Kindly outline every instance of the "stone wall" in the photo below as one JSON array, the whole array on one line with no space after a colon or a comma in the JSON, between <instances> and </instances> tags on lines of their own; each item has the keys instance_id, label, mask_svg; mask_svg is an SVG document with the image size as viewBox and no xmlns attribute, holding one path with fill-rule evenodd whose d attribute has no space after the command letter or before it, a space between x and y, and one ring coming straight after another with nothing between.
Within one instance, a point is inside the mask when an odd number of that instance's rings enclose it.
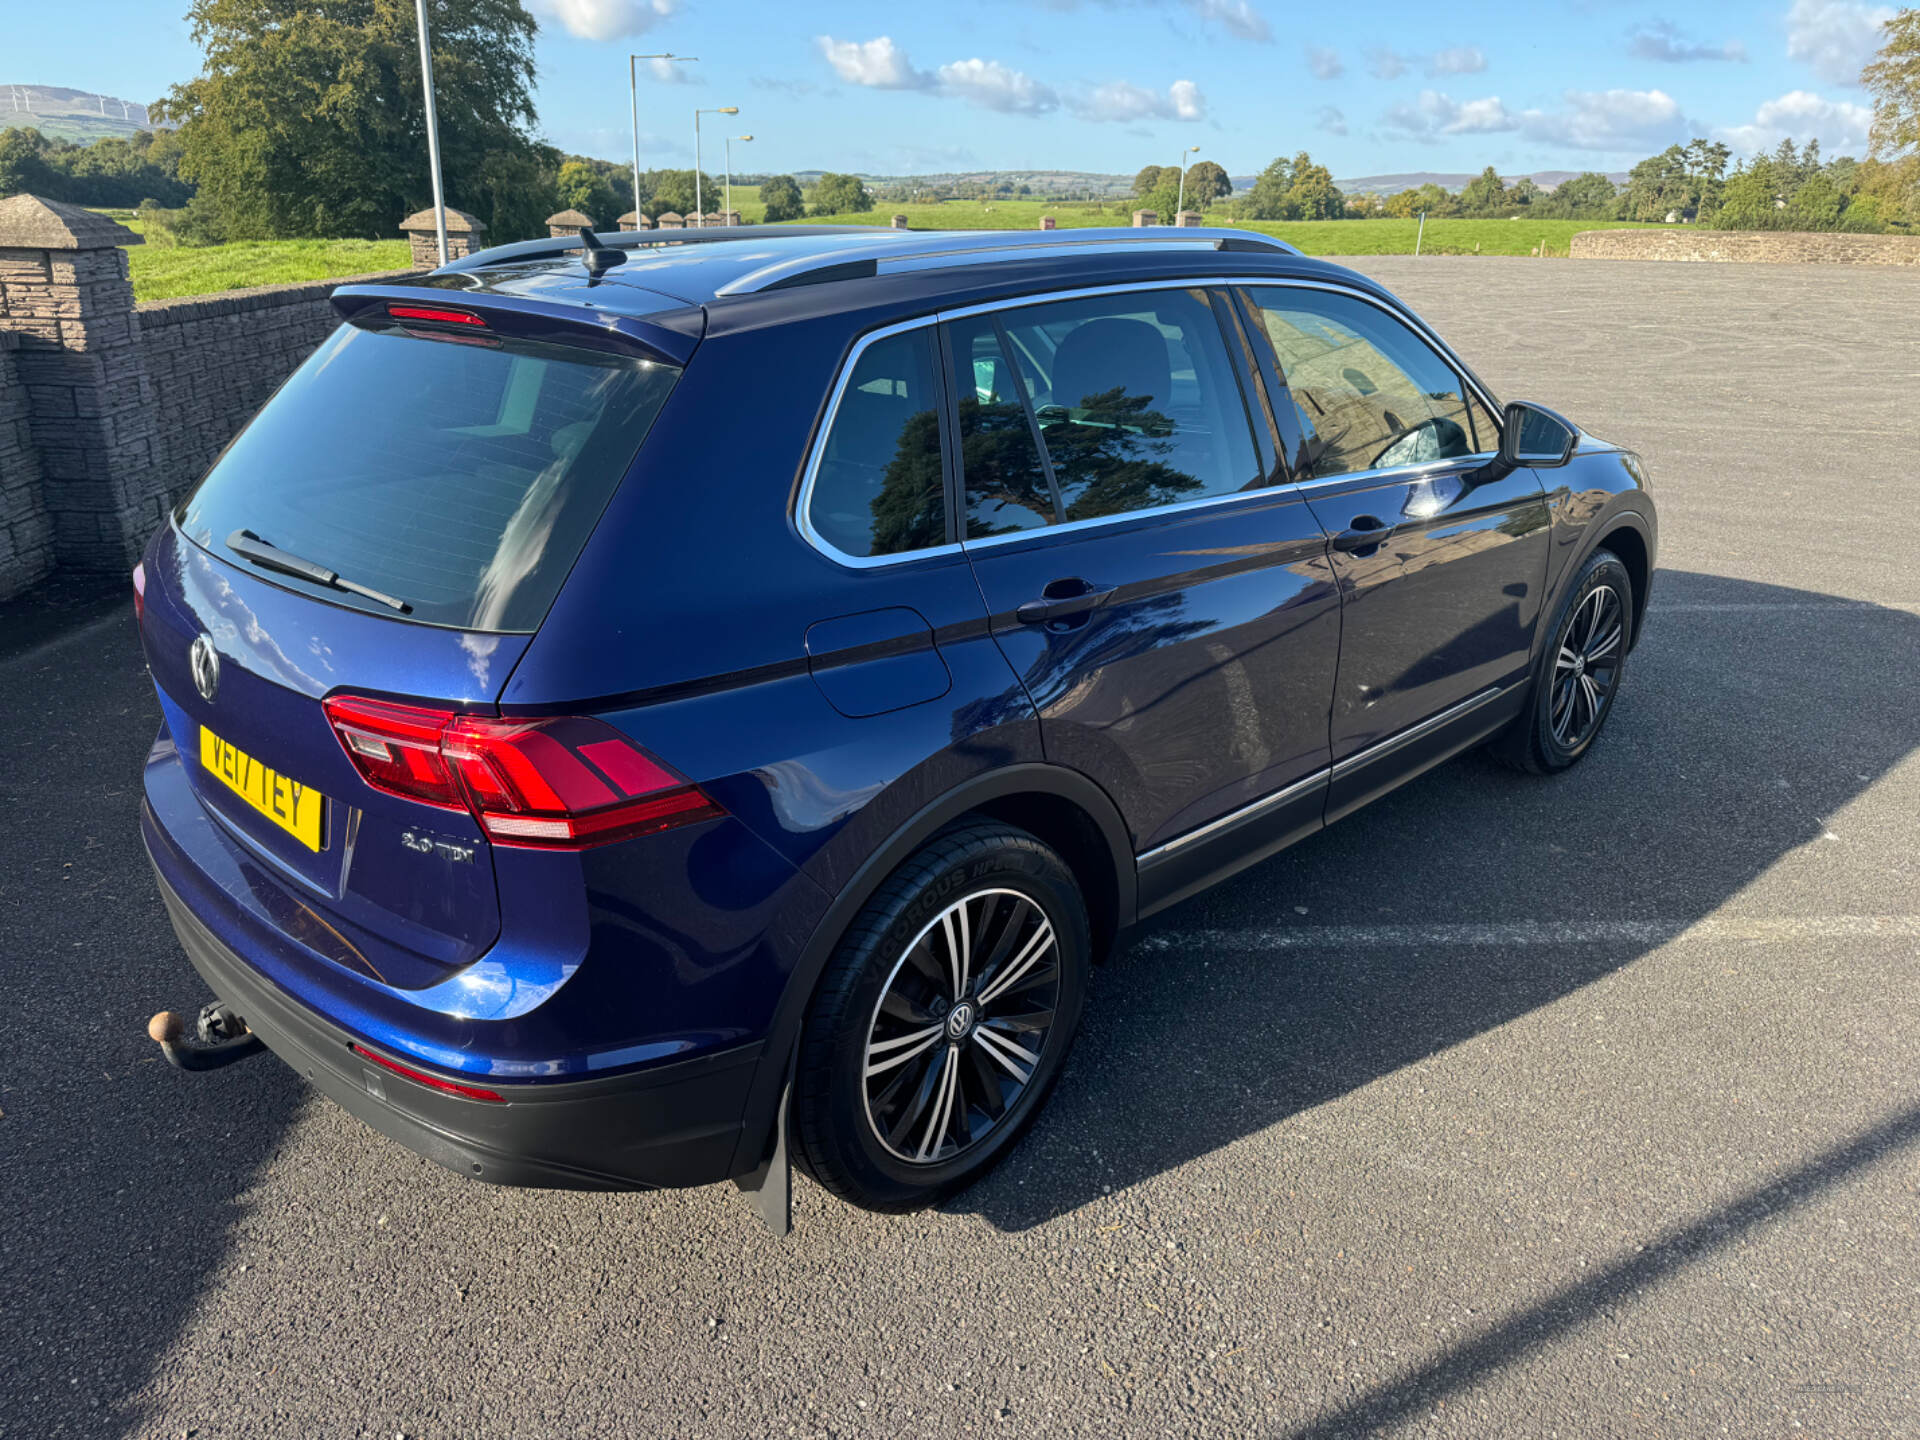
<instances>
[{"instance_id":1,"label":"stone wall","mask_svg":"<svg viewBox=\"0 0 1920 1440\"><path fill-rule=\"evenodd\" d=\"M25 389L19 382L16 358L19 337L0 330L0 600L8 599L50 573L53 567L52 523L45 506L37 454L32 441L31 422Z\"/></svg>"},{"instance_id":2,"label":"stone wall","mask_svg":"<svg viewBox=\"0 0 1920 1440\"><path fill-rule=\"evenodd\" d=\"M245 422L335 327L338 317L327 299L337 285L404 278L391 274L275 286L137 305L140 345L161 423L156 432L154 462L139 499L146 508L140 519L149 527L157 524Z\"/></svg>"},{"instance_id":3,"label":"stone wall","mask_svg":"<svg viewBox=\"0 0 1920 1440\"><path fill-rule=\"evenodd\" d=\"M1600 230L1575 233L1568 248L1572 258L1712 262L1804 263L1891 265L1920 265L1920 236L1770 231L1716 231L1685 228L1654 230Z\"/></svg>"}]
</instances>

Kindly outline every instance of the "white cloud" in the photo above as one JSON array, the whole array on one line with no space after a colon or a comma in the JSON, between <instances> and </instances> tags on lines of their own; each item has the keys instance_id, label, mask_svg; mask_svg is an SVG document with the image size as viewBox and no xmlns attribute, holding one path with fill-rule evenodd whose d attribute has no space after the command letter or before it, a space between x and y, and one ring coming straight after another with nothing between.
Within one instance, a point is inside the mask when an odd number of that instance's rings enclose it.
<instances>
[{"instance_id":1,"label":"white cloud","mask_svg":"<svg viewBox=\"0 0 1920 1440\"><path fill-rule=\"evenodd\" d=\"M1264 43L1272 40L1271 28L1265 17L1247 0L1188 0L1189 7L1204 21L1219 24L1229 32L1239 38Z\"/></svg>"},{"instance_id":2,"label":"white cloud","mask_svg":"<svg viewBox=\"0 0 1920 1440\"><path fill-rule=\"evenodd\" d=\"M1339 108L1332 106L1322 106L1316 115L1316 128L1331 135L1342 137L1348 135L1348 127L1344 114Z\"/></svg>"},{"instance_id":3,"label":"white cloud","mask_svg":"<svg viewBox=\"0 0 1920 1440\"><path fill-rule=\"evenodd\" d=\"M1860 71L1875 55L1885 38L1881 28L1896 12L1887 6L1873 6L1853 0L1796 0L1786 19L1789 58L1809 65L1819 78L1833 84L1858 84Z\"/></svg>"},{"instance_id":4,"label":"white cloud","mask_svg":"<svg viewBox=\"0 0 1920 1440\"><path fill-rule=\"evenodd\" d=\"M914 68L905 52L886 35L867 41L837 41L829 36L816 36L816 43L824 57L842 80L850 84L883 89L928 89L934 84L933 77Z\"/></svg>"},{"instance_id":5,"label":"white cloud","mask_svg":"<svg viewBox=\"0 0 1920 1440\"><path fill-rule=\"evenodd\" d=\"M1440 50L1426 59L1426 73L1431 76L1472 74L1486 70L1488 63L1484 54L1478 47L1462 46Z\"/></svg>"},{"instance_id":6,"label":"white cloud","mask_svg":"<svg viewBox=\"0 0 1920 1440\"><path fill-rule=\"evenodd\" d=\"M673 60L661 58L649 60L648 65L654 79L660 83L671 84L699 83L691 72Z\"/></svg>"},{"instance_id":7,"label":"white cloud","mask_svg":"<svg viewBox=\"0 0 1920 1440\"><path fill-rule=\"evenodd\" d=\"M1578 149L1644 153L1682 138L1688 123L1677 102L1661 91L1615 90L1600 92L1566 91L1564 108L1551 111L1537 109L1511 110L1496 96L1460 102L1440 91L1424 90L1416 102L1393 107L1384 117L1385 125L1409 138L1430 141L1452 135L1518 133L1537 142Z\"/></svg>"},{"instance_id":8,"label":"white cloud","mask_svg":"<svg viewBox=\"0 0 1920 1440\"><path fill-rule=\"evenodd\" d=\"M1407 68L1407 62L1390 48L1378 47L1368 51L1368 65L1370 73L1376 78L1383 80L1393 80L1405 73Z\"/></svg>"},{"instance_id":9,"label":"white cloud","mask_svg":"<svg viewBox=\"0 0 1920 1440\"><path fill-rule=\"evenodd\" d=\"M1345 70L1344 62L1338 52L1331 47L1308 47L1306 54L1310 70L1317 79L1329 80L1341 77Z\"/></svg>"},{"instance_id":10,"label":"white cloud","mask_svg":"<svg viewBox=\"0 0 1920 1440\"><path fill-rule=\"evenodd\" d=\"M1022 72L1010 68L997 61L987 61L976 58L942 65L937 72L938 89L943 93L960 97L985 108L1005 113L1033 115L1045 113L1058 107L1059 99L1052 89Z\"/></svg>"},{"instance_id":11,"label":"white cloud","mask_svg":"<svg viewBox=\"0 0 1920 1440\"><path fill-rule=\"evenodd\" d=\"M1110 82L1071 102L1074 113L1084 120L1125 123L1146 120L1200 120L1206 116L1206 100L1196 83L1188 79L1173 83L1164 94L1124 81Z\"/></svg>"},{"instance_id":12,"label":"white cloud","mask_svg":"<svg viewBox=\"0 0 1920 1440\"><path fill-rule=\"evenodd\" d=\"M1704 61L1747 61L1748 54L1744 45L1736 40L1716 45L1690 40L1670 21L1654 20L1640 25L1629 36L1628 53L1633 58L1664 63L1686 63Z\"/></svg>"},{"instance_id":13,"label":"white cloud","mask_svg":"<svg viewBox=\"0 0 1920 1440\"><path fill-rule=\"evenodd\" d=\"M1745 125L1717 128L1714 135L1743 154L1775 148L1784 138L1802 144L1817 138L1824 150L1856 153L1866 147L1873 115L1869 108L1843 101L1831 101L1809 91L1797 90L1760 104L1753 121Z\"/></svg>"},{"instance_id":14,"label":"white cloud","mask_svg":"<svg viewBox=\"0 0 1920 1440\"><path fill-rule=\"evenodd\" d=\"M566 31L579 38L601 41L642 34L675 10L674 0L538 0L536 8L556 20Z\"/></svg>"}]
</instances>

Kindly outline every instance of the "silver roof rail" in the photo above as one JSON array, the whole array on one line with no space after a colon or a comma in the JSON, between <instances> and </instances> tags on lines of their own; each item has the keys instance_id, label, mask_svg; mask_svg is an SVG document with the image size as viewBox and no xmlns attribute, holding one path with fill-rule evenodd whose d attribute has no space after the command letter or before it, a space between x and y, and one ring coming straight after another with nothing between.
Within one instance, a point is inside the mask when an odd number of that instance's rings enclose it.
<instances>
[{"instance_id":1,"label":"silver roof rail","mask_svg":"<svg viewBox=\"0 0 1920 1440\"><path fill-rule=\"evenodd\" d=\"M897 232L869 247L843 247L775 262L733 280L715 290L717 296L736 296L817 283L955 266L1149 250L1234 251L1301 255L1297 247L1265 235L1240 230L1185 228L1121 229L1116 227L1044 232Z\"/></svg>"}]
</instances>

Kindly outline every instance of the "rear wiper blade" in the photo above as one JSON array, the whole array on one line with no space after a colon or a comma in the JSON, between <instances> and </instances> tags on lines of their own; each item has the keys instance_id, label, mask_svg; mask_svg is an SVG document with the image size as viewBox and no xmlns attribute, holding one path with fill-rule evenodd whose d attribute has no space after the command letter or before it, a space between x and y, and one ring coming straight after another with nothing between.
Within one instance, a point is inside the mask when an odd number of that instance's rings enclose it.
<instances>
[{"instance_id":1,"label":"rear wiper blade","mask_svg":"<svg viewBox=\"0 0 1920 1440\"><path fill-rule=\"evenodd\" d=\"M346 579L320 565L286 551L246 529L238 529L227 538L227 545L230 550L262 568L292 575L318 585L356 594L386 606L402 614L410 613L412 607L409 603L380 591Z\"/></svg>"}]
</instances>

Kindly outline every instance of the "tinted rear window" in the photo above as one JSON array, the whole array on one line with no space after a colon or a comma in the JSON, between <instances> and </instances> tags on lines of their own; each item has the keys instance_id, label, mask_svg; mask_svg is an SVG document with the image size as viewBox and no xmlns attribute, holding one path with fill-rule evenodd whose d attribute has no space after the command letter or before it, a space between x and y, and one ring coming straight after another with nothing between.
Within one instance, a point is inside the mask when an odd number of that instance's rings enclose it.
<instances>
[{"instance_id":1,"label":"tinted rear window","mask_svg":"<svg viewBox=\"0 0 1920 1440\"><path fill-rule=\"evenodd\" d=\"M576 349L489 337L429 338L400 329L342 326L294 375L222 456L177 512L184 532L198 544L232 559L226 539L239 529L358 583L407 601L410 619L470 630L526 632L538 626L680 373L672 367ZM330 600L384 614L393 612L349 594L323 591Z\"/></svg>"}]
</instances>

